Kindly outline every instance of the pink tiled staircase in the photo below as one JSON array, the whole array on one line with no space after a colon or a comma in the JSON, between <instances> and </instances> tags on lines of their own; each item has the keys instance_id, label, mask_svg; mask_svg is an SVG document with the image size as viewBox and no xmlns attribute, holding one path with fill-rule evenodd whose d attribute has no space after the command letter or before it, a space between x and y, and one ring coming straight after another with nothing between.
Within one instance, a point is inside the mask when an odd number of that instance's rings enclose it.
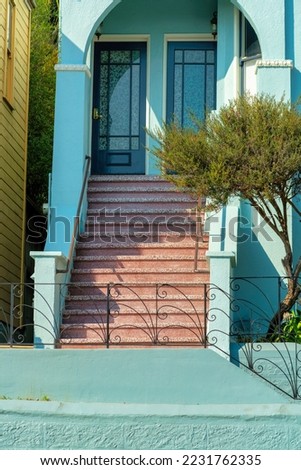
<instances>
[{"instance_id":1,"label":"pink tiled staircase","mask_svg":"<svg viewBox=\"0 0 301 470\"><path fill-rule=\"evenodd\" d=\"M187 194L180 193L169 183L157 177L143 176L91 176L88 189L88 214L85 232L78 239L69 292L65 303L61 339L61 347L143 347L155 345L165 346L204 345L205 330L204 311L204 284L209 281L209 273L205 253L207 249L207 236L200 237L196 271L195 266L196 201Z\"/></svg>"}]
</instances>

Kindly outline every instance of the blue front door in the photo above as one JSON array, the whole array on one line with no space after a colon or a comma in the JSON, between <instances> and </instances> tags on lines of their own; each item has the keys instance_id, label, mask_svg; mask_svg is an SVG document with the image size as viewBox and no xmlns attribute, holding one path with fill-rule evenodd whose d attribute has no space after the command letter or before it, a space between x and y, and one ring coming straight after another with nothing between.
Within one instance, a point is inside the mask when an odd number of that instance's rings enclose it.
<instances>
[{"instance_id":1,"label":"blue front door","mask_svg":"<svg viewBox=\"0 0 301 470\"><path fill-rule=\"evenodd\" d=\"M146 43L102 43L95 43L94 80L92 143L92 174L145 174L145 136L146 114Z\"/></svg>"},{"instance_id":2,"label":"blue front door","mask_svg":"<svg viewBox=\"0 0 301 470\"><path fill-rule=\"evenodd\" d=\"M203 120L206 112L215 109L216 103L216 42L192 42L168 42L168 49L167 90L167 122L174 120L183 127L191 127L195 118Z\"/></svg>"}]
</instances>

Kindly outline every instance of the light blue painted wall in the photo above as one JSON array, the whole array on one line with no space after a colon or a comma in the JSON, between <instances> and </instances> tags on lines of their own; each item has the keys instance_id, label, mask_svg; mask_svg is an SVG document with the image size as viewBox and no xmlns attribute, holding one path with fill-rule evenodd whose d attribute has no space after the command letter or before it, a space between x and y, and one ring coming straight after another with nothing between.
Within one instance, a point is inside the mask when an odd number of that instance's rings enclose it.
<instances>
[{"instance_id":1,"label":"light blue painted wall","mask_svg":"<svg viewBox=\"0 0 301 470\"><path fill-rule=\"evenodd\" d=\"M126 349L113 350L0 350L0 372L1 376L0 395L10 398L37 399L47 396L52 400L68 402L88 402L142 404L180 404L184 405L286 403L287 399L260 381L241 370L212 351L201 349L156 349L134 350ZM9 363L9 372L6 370Z\"/></svg>"},{"instance_id":2,"label":"light blue painted wall","mask_svg":"<svg viewBox=\"0 0 301 470\"><path fill-rule=\"evenodd\" d=\"M192 449L301 449L301 403L294 402L253 376L230 363L210 350L182 349L136 350L2 350L0 352L0 396L5 394L6 400L0 400L0 449ZM47 395L49 402L41 401Z\"/></svg>"},{"instance_id":3,"label":"light blue painted wall","mask_svg":"<svg viewBox=\"0 0 301 470\"><path fill-rule=\"evenodd\" d=\"M69 449L106 450L197 450L257 450L288 450L300 450L301 412L299 404L231 405L211 405L189 406L169 405L161 406L113 404L71 404L59 402L58 403L13 401L0 401L0 449L8 450L17 449L61 449L65 451Z\"/></svg>"}]
</instances>

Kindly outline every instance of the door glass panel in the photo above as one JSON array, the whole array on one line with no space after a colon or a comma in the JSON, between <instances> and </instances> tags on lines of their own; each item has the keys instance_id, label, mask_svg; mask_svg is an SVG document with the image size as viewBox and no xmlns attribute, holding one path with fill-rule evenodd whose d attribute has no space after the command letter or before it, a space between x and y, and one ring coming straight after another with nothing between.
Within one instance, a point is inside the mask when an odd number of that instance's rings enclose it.
<instances>
[{"instance_id":1,"label":"door glass panel","mask_svg":"<svg viewBox=\"0 0 301 470\"><path fill-rule=\"evenodd\" d=\"M129 131L130 113L130 80L131 76L130 71L130 66L126 65L112 65L110 69L110 91L109 114L109 131L110 135L128 135Z\"/></svg>"},{"instance_id":2,"label":"door glass panel","mask_svg":"<svg viewBox=\"0 0 301 470\"><path fill-rule=\"evenodd\" d=\"M110 61L111 63L122 64L129 64L131 61L131 51L111 51L110 56Z\"/></svg>"},{"instance_id":3,"label":"door glass panel","mask_svg":"<svg viewBox=\"0 0 301 470\"><path fill-rule=\"evenodd\" d=\"M189 65L184 67L184 86L183 90L184 100L184 118L182 123L183 127L193 127L193 118L202 119L204 118L205 94L204 95L205 83L205 71L204 66L200 65Z\"/></svg>"},{"instance_id":4,"label":"door glass panel","mask_svg":"<svg viewBox=\"0 0 301 470\"><path fill-rule=\"evenodd\" d=\"M174 93L174 118L178 121L176 122L182 123L183 102L182 98L183 82L183 69L182 65L175 65L175 72Z\"/></svg>"},{"instance_id":5,"label":"door glass panel","mask_svg":"<svg viewBox=\"0 0 301 470\"><path fill-rule=\"evenodd\" d=\"M112 150L128 150L129 148L129 138L125 137L111 137L109 141L109 149Z\"/></svg>"},{"instance_id":6,"label":"door glass panel","mask_svg":"<svg viewBox=\"0 0 301 470\"><path fill-rule=\"evenodd\" d=\"M184 52L185 62L186 63L193 63L197 64L204 63L205 61L205 53L204 51L196 50L187 50Z\"/></svg>"},{"instance_id":7,"label":"door glass panel","mask_svg":"<svg viewBox=\"0 0 301 470\"><path fill-rule=\"evenodd\" d=\"M168 46L167 97L167 121L175 119L182 127L195 127L194 118L200 119L204 119L206 110L211 110L215 108L216 92L216 44L209 42L171 42Z\"/></svg>"},{"instance_id":8,"label":"door glass panel","mask_svg":"<svg viewBox=\"0 0 301 470\"><path fill-rule=\"evenodd\" d=\"M131 107L132 105L131 114L131 131L132 135L138 135L139 133L139 123L140 119L139 112L139 107L140 85L140 66L138 65L133 65L132 68L132 90Z\"/></svg>"}]
</instances>

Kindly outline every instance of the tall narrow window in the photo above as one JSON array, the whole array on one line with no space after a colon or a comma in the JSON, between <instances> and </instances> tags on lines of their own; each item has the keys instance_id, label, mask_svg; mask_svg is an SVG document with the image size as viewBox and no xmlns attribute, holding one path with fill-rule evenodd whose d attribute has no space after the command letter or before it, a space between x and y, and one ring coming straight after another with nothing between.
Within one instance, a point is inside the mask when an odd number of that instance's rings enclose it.
<instances>
[{"instance_id":1,"label":"tall narrow window","mask_svg":"<svg viewBox=\"0 0 301 470\"><path fill-rule=\"evenodd\" d=\"M255 31L251 25L245 17L241 15L240 27L241 37L240 45L241 67L242 74L241 75L241 92L248 92L254 95L257 91L256 76L256 62L261 56L261 50L259 41Z\"/></svg>"},{"instance_id":2,"label":"tall narrow window","mask_svg":"<svg viewBox=\"0 0 301 470\"><path fill-rule=\"evenodd\" d=\"M15 6L12 0L8 0L7 7L7 18L6 41L6 64L5 87L5 97L8 102L12 105L13 95L13 90L14 68L14 38L15 16Z\"/></svg>"}]
</instances>

